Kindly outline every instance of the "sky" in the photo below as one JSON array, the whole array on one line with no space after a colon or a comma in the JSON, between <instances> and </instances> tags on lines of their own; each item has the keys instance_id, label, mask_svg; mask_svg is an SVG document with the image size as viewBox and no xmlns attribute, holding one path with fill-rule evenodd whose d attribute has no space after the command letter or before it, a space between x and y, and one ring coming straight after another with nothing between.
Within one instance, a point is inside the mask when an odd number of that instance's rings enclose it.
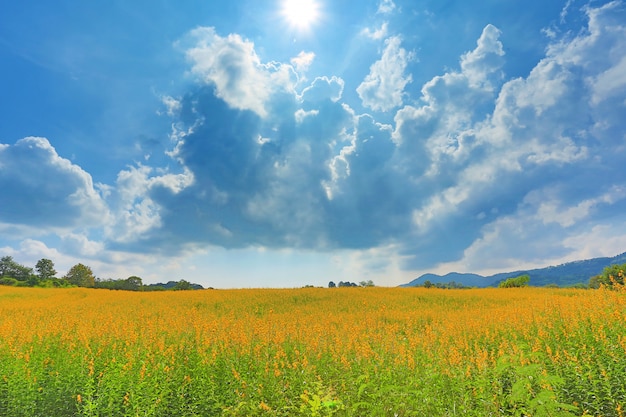
<instances>
[{"instance_id":1,"label":"sky","mask_svg":"<svg viewBox=\"0 0 626 417\"><path fill-rule=\"evenodd\" d=\"M227 2L159 0L25 0L0 4L0 254L32 267L41 257L53 260L60 277L76 262L90 266L98 278L124 279L134 274L149 283L183 279L214 288L327 286L328 282L372 280L378 286L405 284L423 273L471 272L484 274L552 265L600 256L615 256L626 249L626 1L560 0L359 0L232 0Z\"/></svg>"}]
</instances>

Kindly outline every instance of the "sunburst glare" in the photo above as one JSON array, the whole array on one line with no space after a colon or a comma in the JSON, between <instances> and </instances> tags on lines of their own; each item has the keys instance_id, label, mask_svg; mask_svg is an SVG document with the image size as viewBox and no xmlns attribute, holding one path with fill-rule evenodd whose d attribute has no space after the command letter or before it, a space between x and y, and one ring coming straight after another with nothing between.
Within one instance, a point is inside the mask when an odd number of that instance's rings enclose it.
<instances>
[{"instance_id":1,"label":"sunburst glare","mask_svg":"<svg viewBox=\"0 0 626 417\"><path fill-rule=\"evenodd\" d=\"M320 4L315 0L284 0L282 7L282 14L289 25L300 30L307 30L319 19L320 13Z\"/></svg>"}]
</instances>

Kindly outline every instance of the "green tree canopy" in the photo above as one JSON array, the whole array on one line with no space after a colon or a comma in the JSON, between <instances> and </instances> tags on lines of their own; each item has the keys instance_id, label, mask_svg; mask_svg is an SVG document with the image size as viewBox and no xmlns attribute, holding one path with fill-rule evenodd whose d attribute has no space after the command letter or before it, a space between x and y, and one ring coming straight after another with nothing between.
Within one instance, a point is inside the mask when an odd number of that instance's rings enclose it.
<instances>
[{"instance_id":1,"label":"green tree canopy","mask_svg":"<svg viewBox=\"0 0 626 417\"><path fill-rule=\"evenodd\" d=\"M142 289L143 283L142 285L142 280L140 277L136 276L129 276L124 282L124 289L134 291L138 291Z\"/></svg>"},{"instance_id":2,"label":"green tree canopy","mask_svg":"<svg viewBox=\"0 0 626 417\"><path fill-rule=\"evenodd\" d=\"M609 288L612 288L616 286L621 286L625 285L625 280L624 282L626 268L626 264L619 265L612 265L604 268L603 272L599 275L591 278L589 282L589 288L598 288L603 285Z\"/></svg>"},{"instance_id":3,"label":"green tree canopy","mask_svg":"<svg viewBox=\"0 0 626 417\"><path fill-rule=\"evenodd\" d=\"M5 256L0 259L0 277L9 277L14 278L20 281L26 281L29 279L33 272L32 268L21 265L13 260L12 256Z\"/></svg>"},{"instance_id":4,"label":"green tree canopy","mask_svg":"<svg viewBox=\"0 0 626 417\"><path fill-rule=\"evenodd\" d=\"M187 281L183 279L181 279L173 288L173 290L189 290L193 289L190 282Z\"/></svg>"},{"instance_id":5,"label":"green tree canopy","mask_svg":"<svg viewBox=\"0 0 626 417\"><path fill-rule=\"evenodd\" d=\"M509 278L501 282L498 286L500 288L509 288L524 287L528 286L529 280L530 282L530 277L527 275L523 275L513 278Z\"/></svg>"},{"instance_id":6,"label":"green tree canopy","mask_svg":"<svg viewBox=\"0 0 626 417\"><path fill-rule=\"evenodd\" d=\"M64 278L71 284L81 287L94 287L95 283L95 277L93 273L91 268L80 263L73 266L67 273Z\"/></svg>"},{"instance_id":7,"label":"green tree canopy","mask_svg":"<svg viewBox=\"0 0 626 417\"><path fill-rule=\"evenodd\" d=\"M57 272L54 268L54 264L52 260L44 258L38 261L35 267L38 275L41 280L45 280L56 276Z\"/></svg>"}]
</instances>

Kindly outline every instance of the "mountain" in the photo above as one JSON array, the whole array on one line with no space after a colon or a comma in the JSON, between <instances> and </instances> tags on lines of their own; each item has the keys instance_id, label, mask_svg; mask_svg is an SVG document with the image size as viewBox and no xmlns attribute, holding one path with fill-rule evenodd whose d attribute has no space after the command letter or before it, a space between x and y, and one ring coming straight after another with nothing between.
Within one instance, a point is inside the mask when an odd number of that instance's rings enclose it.
<instances>
[{"instance_id":1,"label":"mountain","mask_svg":"<svg viewBox=\"0 0 626 417\"><path fill-rule=\"evenodd\" d=\"M424 284L424 282L429 281L434 284L455 282L464 286L479 287L486 287L493 283L485 277L477 274L467 273L459 273L453 272L442 276L435 274L428 273L421 276L406 284L401 285L401 287L405 287L420 286Z\"/></svg>"},{"instance_id":2,"label":"mountain","mask_svg":"<svg viewBox=\"0 0 626 417\"><path fill-rule=\"evenodd\" d=\"M496 286L502 281L508 278L526 274L530 277L530 286L542 286L553 284L560 286L568 286L580 283L587 283L590 278L601 273L606 266L626 263L626 252L614 257L603 257L571 262L555 266L550 266L545 268L504 272L488 276L469 273L449 273L443 276L427 273L406 284L399 285L403 287L422 286L426 280L434 284L441 284L453 282L472 287L483 287Z\"/></svg>"}]
</instances>

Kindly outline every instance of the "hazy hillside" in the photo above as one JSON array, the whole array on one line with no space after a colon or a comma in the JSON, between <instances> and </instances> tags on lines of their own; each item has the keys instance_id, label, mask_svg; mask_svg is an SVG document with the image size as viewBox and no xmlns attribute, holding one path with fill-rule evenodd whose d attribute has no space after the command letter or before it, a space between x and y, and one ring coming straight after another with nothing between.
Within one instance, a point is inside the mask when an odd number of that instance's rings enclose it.
<instances>
[{"instance_id":1,"label":"hazy hillside","mask_svg":"<svg viewBox=\"0 0 626 417\"><path fill-rule=\"evenodd\" d=\"M406 284L400 285L404 287L419 286L423 285L425 281L429 281L434 284L454 282L468 286L475 287L480 287L497 286L499 282L508 278L526 274L530 275L530 285L537 286L543 286L551 284L555 284L561 286L567 286L579 283L587 283L590 277L600 274L605 267L610 265L626 263L626 252L614 257L605 257L571 262L555 266L551 266L544 268L528 270L520 270L500 273L488 276L484 276L470 273L450 273L443 276L428 273L421 276Z\"/></svg>"}]
</instances>

